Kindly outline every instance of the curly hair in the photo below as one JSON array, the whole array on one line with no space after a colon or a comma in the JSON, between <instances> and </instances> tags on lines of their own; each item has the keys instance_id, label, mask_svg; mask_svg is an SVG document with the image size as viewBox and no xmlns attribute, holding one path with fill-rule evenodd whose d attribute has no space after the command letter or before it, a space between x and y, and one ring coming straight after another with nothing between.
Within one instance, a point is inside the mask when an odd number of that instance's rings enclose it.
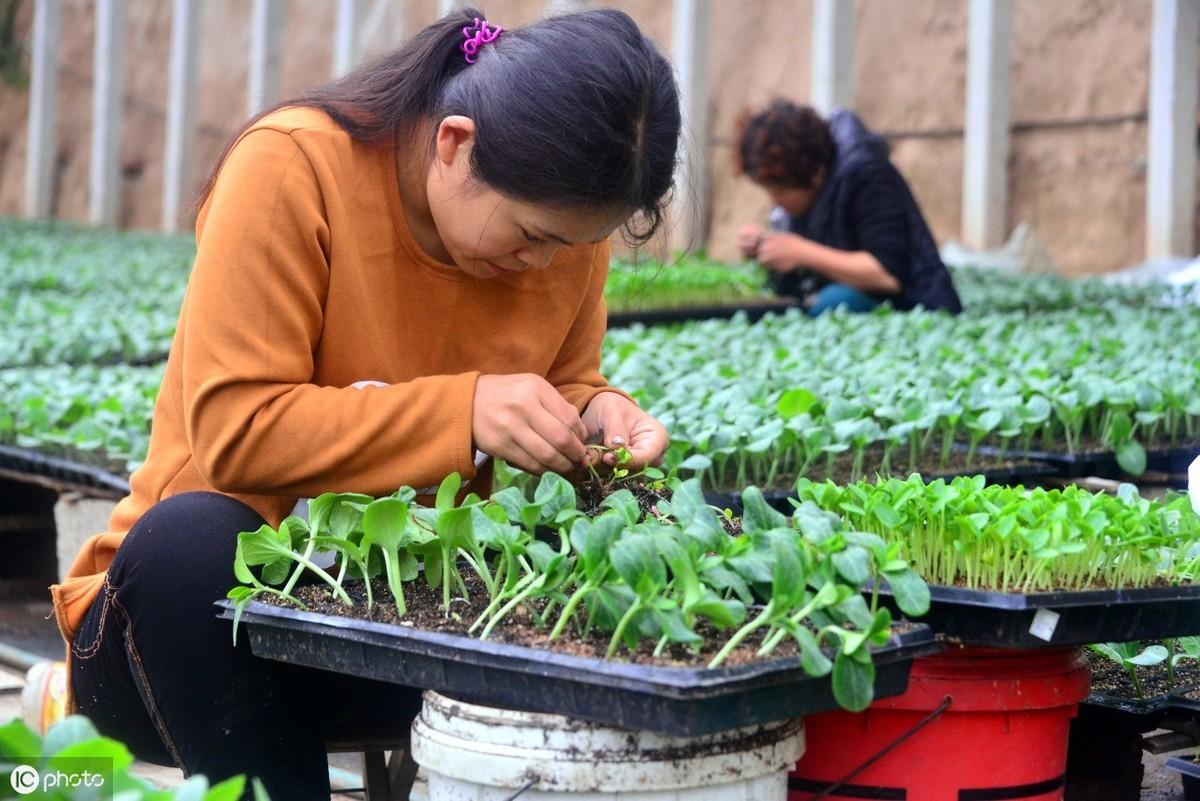
<instances>
[{"instance_id":1,"label":"curly hair","mask_svg":"<svg viewBox=\"0 0 1200 801\"><path fill-rule=\"evenodd\" d=\"M786 100L778 99L771 102L767 109L751 116L747 112L738 121L738 146L735 152L738 172L745 174L757 183L804 188L815 188L816 179L823 168L827 169L832 162L834 154L834 143L828 123L809 106L800 106Z\"/></svg>"}]
</instances>

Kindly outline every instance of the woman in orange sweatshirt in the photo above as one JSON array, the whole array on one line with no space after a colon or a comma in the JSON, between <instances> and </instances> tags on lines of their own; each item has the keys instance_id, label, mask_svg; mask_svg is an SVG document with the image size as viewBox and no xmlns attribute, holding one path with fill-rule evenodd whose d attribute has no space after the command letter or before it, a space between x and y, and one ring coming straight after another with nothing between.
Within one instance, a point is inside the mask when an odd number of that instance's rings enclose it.
<instances>
[{"instance_id":1,"label":"woman in orange sweatshirt","mask_svg":"<svg viewBox=\"0 0 1200 801\"><path fill-rule=\"evenodd\" d=\"M402 731L419 706L418 691L255 659L211 607L235 582L232 565L237 532L280 523L299 499L332 490L386 495L400 486L429 487L456 470L481 494L489 490L493 457L533 472L568 470L586 459L585 438L602 430L609 445L625 444L638 464L656 461L668 446L666 430L599 374L609 237L617 230L642 241L658 228L675 161L681 121L671 67L629 17L609 9L566 15L500 34L468 8L441 19L391 54L253 119L230 144L205 190L196 228L197 254L154 416L149 454L104 532L87 541L64 582L52 588L58 621L68 645L75 707L140 756L219 779L242 772L261 777L274 799L328 799L325 743L341 733L367 733L378 722Z\"/></svg>"}]
</instances>

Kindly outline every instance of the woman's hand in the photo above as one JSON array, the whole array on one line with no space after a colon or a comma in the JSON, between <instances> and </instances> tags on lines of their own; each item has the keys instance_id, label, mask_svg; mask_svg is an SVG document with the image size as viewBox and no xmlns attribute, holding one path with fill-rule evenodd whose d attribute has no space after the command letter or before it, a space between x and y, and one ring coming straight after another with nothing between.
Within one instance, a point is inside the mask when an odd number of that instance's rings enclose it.
<instances>
[{"instance_id":1,"label":"woman's hand","mask_svg":"<svg viewBox=\"0 0 1200 801\"><path fill-rule=\"evenodd\" d=\"M622 395L612 392L600 392L590 401L583 414L583 421L589 434L603 432L605 446L612 448L625 447L631 456L631 467L635 469L660 463L669 442L668 432L660 423ZM603 453L602 461L610 466L615 463L615 453Z\"/></svg>"},{"instance_id":2,"label":"woman's hand","mask_svg":"<svg viewBox=\"0 0 1200 801\"><path fill-rule=\"evenodd\" d=\"M550 471L566 473L586 462L587 452L584 442L588 433L579 414L542 376L531 374L481 375L477 381L473 407L472 434L476 448L491 456L502 459L520 469L533 474Z\"/></svg>"},{"instance_id":3,"label":"woman's hand","mask_svg":"<svg viewBox=\"0 0 1200 801\"><path fill-rule=\"evenodd\" d=\"M760 264L777 273L788 273L809 265L809 253L812 242L802 236L785 232L771 232L764 235L758 247L757 259Z\"/></svg>"},{"instance_id":4,"label":"woman's hand","mask_svg":"<svg viewBox=\"0 0 1200 801\"><path fill-rule=\"evenodd\" d=\"M764 234L764 230L761 226L752 224L745 224L740 229L737 238L737 245L741 254L745 258L757 258L759 246Z\"/></svg>"}]
</instances>

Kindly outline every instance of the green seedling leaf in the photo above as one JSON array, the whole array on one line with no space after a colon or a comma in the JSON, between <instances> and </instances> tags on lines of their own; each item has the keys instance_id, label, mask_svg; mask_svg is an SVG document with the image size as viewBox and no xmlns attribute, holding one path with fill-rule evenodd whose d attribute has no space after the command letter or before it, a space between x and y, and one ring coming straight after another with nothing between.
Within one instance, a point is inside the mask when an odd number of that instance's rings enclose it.
<instances>
[{"instance_id":1,"label":"green seedling leaf","mask_svg":"<svg viewBox=\"0 0 1200 801\"><path fill-rule=\"evenodd\" d=\"M671 642L689 644L701 643L705 640L690 628L684 620L681 610L677 607L670 605L665 608L661 608L656 605L653 609L653 616L661 631Z\"/></svg>"},{"instance_id":2,"label":"green seedling leaf","mask_svg":"<svg viewBox=\"0 0 1200 801\"><path fill-rule=\"evenodd\" d=\"M805 578L798 553L794 543L779 535L773 538L773 554L775 563L772 572L772 598L784 610L797 605L805 590L806 585Z\"/></svg>"},{"instance_id":3,"label":"green seedling leaf","mask_svg":"<svg viewBox=\"0 0 1200 801\"><path fill-rule=\"evenodd\" d=\"M703 569L701 574L705 581L714 589L720 592L732 591L745 606L753 603L753 595L747 582L739 573L717 564Z\"/></svg>"},{"instance_id":4,"label":"green seedling leaf","mask_svg":"<svg viewBox=\"0 0 1200 801\"><path fill-rule=\"evenodd\" d=\"M55 723L49 728L42 742L41 755L45 757L51 757L73 746L98 740L102 737L93 723L82 715L72 715Z\"/></svg>"},{"instance_id":5,"label":"green seedling leaf","mask_svg":"<svg viewBox=\"0 0 1200 801\"><path fill-rule=\"evenodd\" d=\"M857 545L850 545L845 549L832 555L831 559L838 572L849 582L853 584L863 584L870 578L870 553L864 548Z\"/></svg>"},{"instance_id":6,"label":"green seedling leaf","mask_svg":"<svg viewBox=\"0 0 1200 801\"><path fill-rule=\"evenodd\" d=\"M1163 645L1152 645L1147 647L1139 654L1125 659L1128 663L1139 666L1150 666L1159 664L1165 661L1168 657L1168 651Z\"/></svg>"},{"instance_id":7,"label":"green seedling leaf","mask_svg":"<svg viewBox=\"0 0 1200 801\"><path fill-rule=\"evenodd\" d=\"M705 617L719 628L729 628L739 625L744 622L747 612L746 606L737 600L720 598L710 590L706 590L702 598L690 606L688 611L698 616Z\"/></svg>"},{"instance_id":8,"label":"green seedling leaf","mask_svg":"<svg viewBox=\"0 0 1200 801\"><path fill-rule=\"evenodd\" d=\"M245 776L236 776L212 787L203 797L204 801L240 801L245 787Z\"/></svg>"},{"instance_id":9,"label":"green seedling leaf","mask_svg":"<svg viewBox=\"0 0 1200 801\"><path fill-rule=\"evenodd\" d=\"M624 582L640 596L644 596L664 586L667 581L666 567L659 555L654 538L648 535L632 534L623 537L612 546L610 557L613 565Z\"/></svg>"},{"instance_id":10,"label":"green seedling leaf","mask_svg":"<svg viewBox=\"0 0 1200 801\"><path fill-rule=\"evenodd\" d=\"M1129 440L1117 446L1115 452L1117 463L1123 471L1131 475L1140 475L1146 471L1147 457L1144 447L1135 440Z\"/></svg>"},{"instance_id":11,"label":"green seedling leaf","mask_svg":"<svg viewBox=\"0 0 1200 801\"><path fill-rule=\"evenodd\" d=\"M844 652L839 652L834 659L832 674L832 685L835 698L840 706L851 712L859 712L865 710L873 700L875 673L874 665L870 662L863 663L852 658Z\"/></svg>"},{"instance_id":12,"label":"green seedling leaf","mask_svg":"<svg viewBox=\"0 0 1200 801\"><path fill-rule=\"evenodd\" d=\"M544 473L541 478L534 494L534 502L542 507L542 520L546 522L555 520L562 512L574 510L576 503L576 496L574 488L567 480L555 473Z\"/></svg>"},{"instance_id":13,"label":"green seedling leaf","mask_svg":"<svg viewBox=\"0 0 1200 801\"><path fill-rule=\"evenodd\" d=\"M14 756L27 755L31 756L41 754L41 744L38 737L18 717L0 726L0 755Z\"/></svg>"},{"instance_id":14,"label":"green seedling leaf","mask_svg":"<svg viewBox=\"0 0 1200 801\"><path fill-rule=\"evenodd\" d=\"M267 566L282 564L282 574L285 579L292 557L291 540L286 530L281 532L265 524L253 532L243 532L238 535L235 559L235 576L244 583L257 583L247 568L257 566L263 566L265 574ZM276 577L281 572L274 568L270 573ZM280 583L283 579L278 579L273 583Z\"/></svg>"},{"instance_id":15,"label":"green seedling leaf","mask_svg":"<svg viewBox=\"0 0 1200 801\"><path fill-rule=\"evenodd\" d=\"M626 522L630 525L636 524L641 519L641 512L637 501L632 492L622 489L607 496L601 503L601 508L614 510L622 515Z\"/></svg>"},{"instance_id":16,"label":"green seedling leaf","mask_svg":"<svg viewBox=\"0 0 1200 801\"><path fill-rule=\"evenodd\" d=\"M798 645L802 659L801 663L804 670L810 676L819 677L828 675L833 667L833 663L819 646L815 637L809 629L799 625L792 634Z\"/></svg>"},{"instance_id":17,"label":"green seedling leaf","mask_svg":"<svg viewBox=\"0 0 1200 801\"><path fill-rule=\"evenodd\" d=\"M437 535L446 554L452 554L461 548L471 551L476 550L476 543L474 534L472 508L467 506L439 511L436 526Z\"/></svg>"},{"instance_id":18,"label":"green seedling leaf","mask_svg":"<svg viewBox=\"0 0 1200 801\"><path fill-rule=\"evenodd\" d=\"M524 494L518 487L508 487L492 494L490 500L504 510L509 521L513 523L522 523L522 511L526 503Z\"/></svg>"},{"instance_id":19,"label":"green seedling leaf","mask_svg":"<svg viewBox=\"0 0 1200 801\"><path fill-rule=\"evenodd\" d=\"M742 494L744 512L743 517L743 530L750 534L788 527L788 521L786 517L771 507L766 501L761 490L752 486L746 488Z\"/></svg>"},{"instance_id":20,"label":"green seedling leaf","mask_svg":"<svg viewBox=\"0 0 1200 801\"><path fill-rule=\"evenodd\" d=\"M623 584L608 583L601 586L589 594L588 599L589 610L591 614L591 621L600 631L611 632L615 630L619 622L624 616L636 599L635 595L632 589Z\"/></svg>"},{"instance_id":21,"label":"green seedling leaf","mask_svg":"<svg viewBox=\"0 0 1200 801\"><path fill-rule=\"evenodd\" d=\"M906 566L904 569L885 572L883 576L887 581L897 605L904 614L911 617L921 617L928 612L931 600L928 584L914 571Z\"/></svg>"},{"instance_id":22,"label":"green seedling leaf","mask_svg":"<svg viewBox=\"0 0 1200 801\"><path fill-rule=\"evenodd\" d=\"M362 516L362 525L365 535L364 542L394 551L405 544L409 520L409 504L396 498L389 497L377 500L369 504Z\"/></svg>"},{"instance_id":23,"label":"green seedling leaf","mask_svg":"<svg viewBox=\"0 0 1200 801\"><path fill-rule=\"evenodd\" d=\"M864 630L869 629L873 623L874 617L864 597L858 593L850 592L840 600L836 600L839 594L837 585L827 584L818 595L819 600L817 608L825 608L833 604L828 602L824 603L819 602L829 598L836 603L835 609L838 614L858 628Z\"/></svg>"},{"instance_id":24,"label":"green seedling leaf","mask_svg":"<svg viewBox=\"0 0 1200 801\"><path fill-rule=\"evenodd\" d=\"M713 462L711 458L702 454L693 454L680 462L679 467L682 470L688 470L700 472L712 468Z\"/></svg>"},{"instance_id":25,"label":"green seedling leaf","mask_svg":"<svg viewBox=\"0 0 1200 801\"><path fill-rule=\"evenodd\" d=\"M562 560L562 555L546 543L539 540L534 540L527 544L526 551L539 573L549 573L556 564Z\"/></svg>"},{"instance_id":26,"label":"green seedling leaf","mask_svg":"<svg viewBox=\"0 0 1200 801\"><path fill-rule=\"evenodd\" d=\"M817 401L816 396L809 390L802 388L794 388L785 392L780 398L776 405L776 410L782 419L787 420L809 411Z\"/></svg>"},{"instance_id":27,"label":"green seedling leaf","mask_svg":"<svg viewBox=\"0 0 1200 801\"><path fill-rule=\"evenodd\" d=\"M440 512L452 509L456 504L457 496L462 484L462 476L456 472L447 476L440 484L436 495L435 504L435 509Z\"/></svg>"}]
</instances>

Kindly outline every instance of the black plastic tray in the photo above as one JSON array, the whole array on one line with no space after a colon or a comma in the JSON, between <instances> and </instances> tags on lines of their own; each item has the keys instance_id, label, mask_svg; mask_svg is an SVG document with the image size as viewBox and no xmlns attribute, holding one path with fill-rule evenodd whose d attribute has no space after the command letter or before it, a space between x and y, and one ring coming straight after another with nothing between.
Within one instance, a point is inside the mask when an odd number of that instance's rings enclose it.
<instances>
[{"instance_id":1,"label":"black plastic tray","mask_svg":"<svg viewBox=\"0 0 1200 801\"><path fill-rule=\"evenodd\" d=\"M1035 648L1051 646L1079 646L1100 642L1123 642L1200 634L1200 584L1145 589L1080 591L1076 592L1004 593L930 584L931 604L929 612L921 618L940 637L963 644L1003 648ZM1049 638L1036 636L1030 631L1040 610L1045 618L1059 615L1052 628L1044 632ZM886 584L880 587L881 598L893 605Z\"/></svg>"},{"instance_id":2,"label":"black plastic tray","mask_svg":"<svg viewBox=\"0 0 1200 801\"><path fill-rule=\"evenodd\" d=\"M650 326L709 319L730 319L740 312L744 312L752 323L771 313L782 313L791 308L799 308L799 303L794 301L781 300L733 305L685 307L673 309L651 309L636 311L610 313L607 318L607 328L627 327L636 324Z\"/></svg>"},{"instance_id":3,"label":"black plastic tray","mask_svg":"<svg viewBox=\"0 0 1200 801\"><path fill-rule=\"evenodd\" d=\"M100 490L104 490L106 494L124 495L129 493L129 484L127 480L99 468L78 463L65 458L46 455L33 451L0 444L0 467L12 471L47 478L64 483Z\"/></svg>"},{"instance_id":4,"label":"black plastic tray","mask_svg":"<svg viewBox=\"0 0 1200 801\"><path fill-rule=\"evenodd\" d=\"M1056 470L1048 464L1031 462L1010 468L987 471L966 471L925 476L927 483L941 478L947 481L960 476L984 475L987 484L1029 484L1057 474ZM705 491L704 495L707 503L720 509L729 508L738 516L743 512L741 496L722 492L713 492ZM790 516L795 509L788 500L796 496L792 490L763 490L764 498L771 507ZM896 477L906 477L896 473Z\"/></svg>"},{"instance_id":5,"label":"black plastic tray","mask_svg":"<svg viewBox=\"0 0 1200 801\"><path fill-rule=\"evenodd\" d=\"M1195 761L1195 757L1170 757L1165 764L1165 768L1181 773L1185 801L1200 801L1200 765Z\"/></svg>"},{"instance_id":6,"label":"black plastic tray","mask_svg":"<svg viewBox=\"0 0 1200 801\"><path fill-rule=\"evenodd\" d=\"M1185 710L1196 713L1200 713L1200 700L1191 699L1182 694L1183 692L1192 691L1197 687L1193 686L1174 691L1167 696L1169 708Z\"/></svg>"},{"instance_id":7,"label":"black plastic tray","mask_svg":"<svg viewBox=\"0 0 1200 801\"><path fill-rule=\"evenodd\" d=\"M1142 699L1129 698L1092 692L1083 703L1100 707L1133 716L1155 716L1174 706L1170 695L1160 695Z\"/></svg>"},{"instance_id":8,"label":"black plastic tray","mask_svg":"<svg viewBox=\"0 0 1200 801\"><path fill-rule=\"evenodd\" d=\"M829 676L816 680L803 672L798 655L745 666L714 669L648 666L581 657L521 646L483 641L470 637L282 608L252 601L241 618L239 636L247 636L255 656L446 693L473 702L497 706L556 713L609 725L689 737L837 708ZM874 651L877 699L905 692L912 658L939 650L928 627L921 625L895 634L889 644ZM233 602L219 601L222 619L233 619Z\"/></svg>"},{"instance_id":9,"label":"black plastic tray","mask_svg":"<svg viewBox=\"0 0 1200 801\"><path fill-rule=\"evenodd\" d=\"M1139 477L1127 474L1119 467L1115 454L1111 451L1077 453L1073 454L1041 451L1006 450L1006 457L1017 459L1027 459L1054 465L1057 469L1057 474L1065 478L1077 478L1085 476L1093 476L1102 478L1135 480ZM1146 471L1164 473L1173 478L1168 482L1176 489L1186 488L1186 474L1191 463L1200 453L1200 447L1189 447L1148 450ZM999 455L1000 449L993 446L980 446L976 452L982 455Z\"/></svg>"}]
</instances>

